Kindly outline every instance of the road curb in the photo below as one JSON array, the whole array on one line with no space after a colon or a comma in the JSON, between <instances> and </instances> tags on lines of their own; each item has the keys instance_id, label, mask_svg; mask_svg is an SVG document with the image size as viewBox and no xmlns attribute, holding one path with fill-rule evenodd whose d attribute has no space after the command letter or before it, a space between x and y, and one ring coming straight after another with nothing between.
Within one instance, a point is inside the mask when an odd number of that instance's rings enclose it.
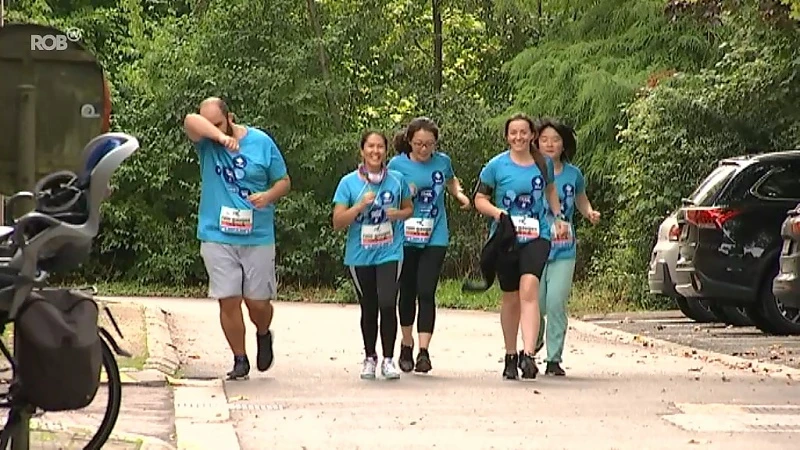
<instances>
[{"instance_id":1,"label":"road curb","mask_svg":"<svg viewBox=\"0 0 800 450\"><path fill-rule=\"evenodd\" d=\"M160 308L144 305L144 310L148 356L143 367L145 370L150 369L154 369L168 376L173 376L180 366L180 360L177 353L167 321L167 313Z\"/></svg>"},{"instance_id":2,"label":"road curb","mask_svg":"<svg viewBox=\"0 0 800 450\"><path fill-rule=\"evenodd\" d=\"M110 304L134 304L142 307L144 319L146 344L148 354L142 370L126 370L121 368L120 373L123 385L129 385L153 387L159 387L168 385L168 377L174 377L180 366L180 361L167 320L167 312L158 307L152 306L136 301L136 298L95 296L96 300Z\"/></svg>"},{"instance_id":3,"label":"road curb","mask_svg":"<svg viewBox=\"0 0 800 450\"><path fill-rule=\"evenodd\" d=\"M604 327L578 319L569 320L569 328L583 334L600 337L610 341L666 351L673 356L686 357L704 360L708 363L718 362L732 369L745 370L772 378L781 379L800 380L800 370L782 365L764 362L695 348L651 337L643 336L616 329Z\"/></svg>"}]
</instances>

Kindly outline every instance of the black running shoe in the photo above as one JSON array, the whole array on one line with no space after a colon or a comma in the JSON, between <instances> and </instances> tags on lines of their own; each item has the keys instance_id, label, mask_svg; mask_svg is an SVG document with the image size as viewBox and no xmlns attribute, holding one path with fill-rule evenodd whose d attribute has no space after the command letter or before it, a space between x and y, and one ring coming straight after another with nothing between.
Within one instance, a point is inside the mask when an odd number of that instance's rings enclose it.
<instances>
[{"instance_id":1,"label":"black running shoe","mask_svg":"<svg viewBox=\"0 0 800 450\"><path fill-rule=\"evenodd\" d=\"M538 373L538 368L532 355L526 354L523 353L522 357L520 359L520 369L522 373L522 379L535 379Z\"/></svg>"},{"instance_id":2,"label":"black running shoe","mask_svg":"<svg viewBox=\"0 0 800 450\"><path fill-rule=\"evenodd\" d=\"M415 371L419 373L426 373L432 370L432 367L429 354L427 349L420 349L416 360Z\"/></svg>"},{"instance_id":3,"label":"black running shoe","mask_svg":"<svg viewBox=\"0 0 800 450\"><path fill-rule=\"evenodd\" d=\"M262 335L257 333L257 366L258 370L263 372L269 369L272 365L274 360L273 345L273 337L271 331L268 330L266 334Z\"/></svg>"},{"instance_id":4,"label":"black running shoe","mask_svg":"<svg viewBox=\"0 0 800 450\"><path fill-rule=\"evenodd\" d=\"M518 356L515 354L505 354L505 365L503 373L503 377L508 380L514 380L518 379Z\"/></svg>"},{"instance_id":5,"label":"black running shoe","mask_svg":"<svg viewBox=\"0 0 800 450\"><path fill-rule=\"evenodd\" d=\"M413 343L411 346L407 346L401 343L400 353L398 363L400 370L407 373L412 371L415 367L413 356Z\"/></svg>"},{"instance_id":6,"label":"black running shoe","mask_svg":"<svg viewBox=\"0 0 800 450\"><path fill-rule=\"evenodd\" d=\"M566 375L565 371L558 362L547 362L546 366L545 375L561 376L565 376Z\"/></svg>"},{"instance_id":7,"label":"black running shoe","mask_svg":"<svg viewBox=\"0 0 800 450\"><path fill-rule=\"evenodd\" d=\"M227 380L233 380L243 379L245 380L249 379L250 365L249 361L247 356L234 356L234 365L233 370L227 373Z\"/></svg>"}]
</instances>

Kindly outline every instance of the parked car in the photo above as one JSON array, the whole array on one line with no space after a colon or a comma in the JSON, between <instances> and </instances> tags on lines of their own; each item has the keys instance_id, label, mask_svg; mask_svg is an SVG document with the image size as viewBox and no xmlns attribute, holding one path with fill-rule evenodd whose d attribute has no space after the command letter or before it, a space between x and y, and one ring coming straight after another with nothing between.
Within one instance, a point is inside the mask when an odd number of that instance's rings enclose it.
<instances>
[{"instance_id":1,"label":"parked car","mask_svg":"<svg viewBox=\"0 0 800 450\"><path fill-rule=\"evenodd\" d=\"M692 197L685 199L676 216L680 228L679 255L675 272L676 291L685 297L706 299L712 307L723 305L744 308L748 317L762 331L774 334L800 334L800 314L797 308L787 308L772 293L773 280L778 273L779 254L783 245L780 230L788 209L793 208L800 200L800 150L793 150L732 158L721 161L701 185Z\"/></svg>"},{"instance_id":2,"label":"parked car","mask_svg":"<svg viewBox=\"0 0 800 450\"><path fill-rule=\"evenodd\" d=\"M688 299L677 293L673 280L679 247L678 240L680 234L675 212L664 220L659 227L657 234L657 241L653 249L648 274L649 289L651 294L662 295L673 299L682 313L688 318L700 323L714 322L719 320L702 300L695 298Z\"/></svg>"},{"instance_id":3,"label":"parked car","mask_svg":"<svg viewBox=\"0 0 800 450\"><path fill-rule=\"evenodd\" d=\"M773 293L780 302L784 308L796 309L800 310L800 203L794 209L789 211L786 219L781 228L781 234L783 241L779 264L779 272L773 281Z\"/></svg>"}]
</instances>

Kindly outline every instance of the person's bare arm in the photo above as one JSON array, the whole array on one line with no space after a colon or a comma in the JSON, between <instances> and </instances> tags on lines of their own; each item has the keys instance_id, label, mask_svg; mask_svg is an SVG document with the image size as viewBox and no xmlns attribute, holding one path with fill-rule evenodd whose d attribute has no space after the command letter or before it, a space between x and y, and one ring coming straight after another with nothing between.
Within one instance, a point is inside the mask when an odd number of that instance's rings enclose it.
<instances>
[{"instance_id":1,"label":"person's bare arm","mask_svg":"<svg viewBox=\"0 0 800 450\"><path fill-rule=\"evenodd\" d=\"M285 177L277 181L270 188L263 192L259 192L251 195L248 199L258 208L262 208L270 204L277 202L279 199L288 194L291 188L291 182L290 178L287 174Z\"/></svg>"},{"instance_id":2,"label":"person's bare arm","mask_svg":"<svg viewBox=\"0 0 800 450\"><path fill-rule=\"evenodd\" d=\"M448 181L447 186L448 192L461 203L463 209L469 208L470 202L469 198L464 194L462 187L458 178L455 176Z\"/></svg>"},{"instance_id":3,"label":"person's bare arm","mask_svg":"<svg viewBox=\"0 0 800 450\"><path fill-rule=\"evenodd\" d=\"M413 202L411 198L407 198L402 201L400 209L391 208L387 210L387 217L391 220L395 221L400 220L404 220L410 217L413 213Z\"/></svg>"},{"instance_id":4,"label":"person's bare arm","mask_svg":"<svg viewBox=\"0 0 800 450\"><path fill-rule=\"evenodd\" d=\"M600 220L600 213L594 210L585 192L580 193L582 194L577 195L576 200L576 206L580 213L595 226Z\"/></svg>"},{"instance_id":5,"label":"person's bare arm","mask_svg":"<svg viewBox=\"0 0 800 450\"><path fill-rule=\"evenodd\" d=\"M546 186L545 190L545 194L552 213L554 217L558 217L561 213L561 205L559 197L554 182Z\"/></svg>"},{"instance_id":6,"label":"person's bare arm","mask_svg":"<svg viewBox=\"0 0 800 450\"><path fill-rule=\"evenodd\" d=\"M356 218L366 207L368 205L374 201L374 194L363 196L361 201L357 202L354 206L348 208L346 205L340 203L336 204L334 208L332 221L333 229L337 231L344 229L354 222Z\"/></svg>"},{"instance_id":7,"label":"person's bare arm","mask_svg":"<svg viewBox=\"0 0 800 450\"><path fill-rule=\"evenodd\" d=\"M184 120L184 130L188 138L193 142L198 142L203 138L207 138L217 142L219 142L224 133L216 127L202 115L194 113L187 114Z\"/></svg>"},{"instance_id":8,"label":"person's bare arm","mask_svg":"<svg viewBox=\"0 0 800 450\"><path fill-rule=\"evenodd\" d=\"M478 192L475 196L474 204L477 211L486 216L499 220L500 216L505 211L493 205L489 196L489 195Z\"/></svg>"}]
</instances>

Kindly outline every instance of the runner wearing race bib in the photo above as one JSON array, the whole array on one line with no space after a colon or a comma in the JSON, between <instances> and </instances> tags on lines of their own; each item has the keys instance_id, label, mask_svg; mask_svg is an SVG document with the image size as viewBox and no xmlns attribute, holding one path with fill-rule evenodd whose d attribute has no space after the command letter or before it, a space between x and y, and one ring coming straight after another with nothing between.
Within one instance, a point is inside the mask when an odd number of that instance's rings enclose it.
<instances>
[{"instance_id":1,"label":"runner wearing race bib","mask_svg":"<svg viewBox=\"0 0 800 450\"><path fill-rule=\"evenodd\" d=\"M377 132L368 132L361 138L361 153L363 161L359 168L341 178L334 194L333 229L338 230L347 228L344 264L348 267L361 308L361 328L364 345L365 355L361 379L375 379L378 360L376 348L380 320L380 332L383 355L381 371L386 379L398 379L400 374L392 360L397 333L397 298L399 278L403 257L404 222L413 212L412 197L408 186L401 173L388 169L385 164L388 142L385 136Z\"/></svg>"},{"instance_id":2,"label":"runner wearing race bib","mask_svg":"<svg viewBox=\"0 0 800 450\"><path fill-rule=\"evenodd\" d=\"M535 124L539 150L554 162L555 182L561 205L561 212L569 223L569 233L562 239L553 239L550 254L541 279L539 295L541 315L537 351L543 345L546 331L547 356L545 374L560 376L567 375L561 366L565 335L567 331L567 302L572 287L576 256L575 230L572 222L576 209L593 224L598 224L601 214L594 210L586 194L584 177L579 168L568 162L573 159L576 151L576 142L574 130L570 127L552 119L544 119Z\"/></svg>"},{"instance_id":3,"label":"runner wearing race bib","mask_svg":"<svg viewBox=\"0 0 800 450\"><path fill-rule=\"evenodd\" d=\"M201 192L198 216L197 238L201 241L200 251L209 279L208 295L220 303L220 322L234 356L234 367L227 375L229 379L248 378L250 365L245 348L245 328L241 304L247 304L250 317L257 329L257 367L261 372L271 368L274 359L272 334L270 330L273 314L271 302L278 295L275 268L274 202L290 191L290 181L282 155L272 138L259 129L235 124L224 100L214 97L201 102L199 114L188 114L185 119L185 132L193 143L198 156L201 172Z\"/></svg>"},{"instance_id":4,"label":"runner wearing race bib","mask_svg":"<svg viewBox=\"0 0 800 450\"><path fill-rule=\"evenodd\" d=\"M482 214L495 219L489 233L494 234L502 214L509 216L516 232L517 245L514 251L503 255L503 260L497 263L497 278L503 293L501 320L505 340L506 352L503 376L507 379L518 379L518 365L524 378L535 378L538 372L533 356L539 325L539 282L550 251L552 238L560 238L565 235L567 226L560 214L561 206L553 183L554 175L553 161L542 156L532 144L535 135L532 119L520 114L512 117L505 122L505 135L510 149L491 159L480 172L478 191L475 198L475 206ZM521 325L524 348L521 356L517 355L517 336ZM547 211L555 211L555 220L548 219Z\"/></svg>"},{"instance_id":5,"label":"runner wearing race bib","mask_svg":"<svg viewBox=\"0 0 800 450\"><path fill-rule=\"evenodd\" d=\"M400 284L399 312L402 337L399 364L401 371L427 373L432 367L428 350L435 323L436 306L435 294L449 241L448 220L445 207L445 189L461 203L463 208L469 207L471 201L461 190L459 180L455 177L449 156L436 150L439 133L437 125L429 118L418 118L411 121L405 130L395 136L394 147L399 154L390 160L388 167L402 173L410 187L414 202L414 214L404 223L404 258ZM418 303L417 331L419 336L419 352L415 361L413 357L414 342L412 332Z\"/></svg>"}]
</instances>

